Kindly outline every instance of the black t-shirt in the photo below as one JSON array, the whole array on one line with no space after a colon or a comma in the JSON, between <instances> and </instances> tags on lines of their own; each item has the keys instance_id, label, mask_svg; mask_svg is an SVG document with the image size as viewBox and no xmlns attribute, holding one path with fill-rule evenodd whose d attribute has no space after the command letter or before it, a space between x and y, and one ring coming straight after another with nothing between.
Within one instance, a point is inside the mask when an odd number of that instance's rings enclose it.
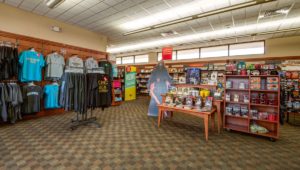
<instances>
[{"instance_id":1,"label":"black t-shirt","mask_svg":"<svg viewBox=\"0 0 300 170\"><path fill-rule=\"evenodd\" d=\"M108 75L104 75L95 73L90 73L88 74L87 75L87 99L88 107L103 107L110 106L111 104L112 97L111 96L111 92L112 88L110 78Z\"/></svg>"},{"instance_id":2,"label":"black t-shirt","mask_svg":"<svg viewBox=\"0 0 300 170\"><path fill-rule=\"evenodd\" d=\"M23 86L22 92L23 96L23 100L22 111L23 114L28 114L35 113L40 111L40 104L43 92L41 87L36 85L25 85L27 86Z\"/></svg>"}]
</instances>

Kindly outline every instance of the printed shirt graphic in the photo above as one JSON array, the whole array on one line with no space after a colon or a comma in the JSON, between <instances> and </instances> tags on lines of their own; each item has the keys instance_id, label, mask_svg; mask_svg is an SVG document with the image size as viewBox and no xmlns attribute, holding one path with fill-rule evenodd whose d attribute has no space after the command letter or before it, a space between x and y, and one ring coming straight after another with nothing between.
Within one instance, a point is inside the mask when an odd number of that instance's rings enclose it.
<instances>
[{"instance_id":1,"label":"printed shirt graphic","mask_svg":"<svg viewBox=\"0 0 300 170\"><path fill-rule=\"evenodd\" d=\"M35 113L40 111L40 103L42 96L42 88L40 86L36 86L36 85L34 86L23 86L23 92L22 90L23 96L23 102L24 100L22 107L22 113L25 114Z\"/></svg>"},{"instance_id":2,"label":"printed shirt graphic","mask_svg":"<svg viewBox=\"0 0 300 170\"><path fill-rule=\"evenodd\" d=\"M59 95L59 86L54 84L49 84L51 85L46 85L44 88L45 102L44 100L45 107L46 109L55 108L60 108L58 101Z\"/></svg>"},{"instance_id":3,"label":"printed shirt graphic","mask_svg":"<svg viewBox=\"0 0 300 170\"><path fill-rule=\"evenodd\" d=\"M109 78L107 76L103 76L99 81L98 79L98 87L99 93L107 93L109 89L108 87L109 83L108 80L109 82Z\"/></svg>"},{"instance_id":4,"label":"printed shirt graphic","mask_svg":"<svg viewBox=\"0 0 300 170\"><path fill-rule=\"evenodd\" d=\"M45 61L42 54L38 53L34 51L23 51L19 57L19 63L21 66L21 73L19 78L21 82L37 81L41 81L42 79L42 75L41 71L45 64Z\"/></svg>"}]
</instances>

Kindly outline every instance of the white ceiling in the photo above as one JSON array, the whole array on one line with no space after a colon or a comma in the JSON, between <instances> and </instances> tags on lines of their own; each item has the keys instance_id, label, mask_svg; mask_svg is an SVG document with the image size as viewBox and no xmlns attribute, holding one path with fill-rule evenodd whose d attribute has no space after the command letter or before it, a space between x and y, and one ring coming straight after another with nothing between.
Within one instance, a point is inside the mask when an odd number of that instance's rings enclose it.
<instances>
[{"instance_id":1,"label":"white ceiling","mask_svg":"<svg viewBox=\"0 0 300 170\"><path fill-rule=\"evenodd\" d=\"M152 30L126 36L122 34L129 31L120 27L122 24L155 14L159 12L197 1L198 0L67 0L55 9L48 9L43 0L0 0L1 2L41 15L56 19L64 22L82 27L92 31L106 35L109 41L109 45L113 47L117 47L130 44L135 44L164 38L159 34L170 30L174 30L180 34L175 36L181 36L198 33L223 29L227 26L234 27L257 23L257 18L260 11L279 8L296 3L287 18L298 16L300 16L300 0L279 0L269 3L241 9L212 16ZM269 35L244 38L238 38L230 40L200 43L204 45L220 44L232 41L239 42L247 40L254 40L288 36L300 35L300 31L293 31L295 32L273 34ZM250 1L248 0L221 0L225 2L220 5L211 6L211 9L200 9L197 11L191 11L186 15L190 15L203 12L233 5L238 3ZM296 27L300 27L300 25L290 24L283 26L286 29ZM174 13L174 19L178 19L184 16ZM271 28L265 31L272 31L280 28ZM193 42L198 45L199 45L199 42Z\"/></svg>"}]
</instances>

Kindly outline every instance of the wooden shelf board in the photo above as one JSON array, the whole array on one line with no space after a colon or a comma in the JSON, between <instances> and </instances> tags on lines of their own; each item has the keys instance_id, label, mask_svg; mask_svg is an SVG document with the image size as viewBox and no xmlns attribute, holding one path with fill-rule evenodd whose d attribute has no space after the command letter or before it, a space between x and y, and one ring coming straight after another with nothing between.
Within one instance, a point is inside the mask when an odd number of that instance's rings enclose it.
<instances>
[{"instance_id":1,"label":"wooden shelf board","mask_svg":"<svg viewBox=\"0 0 300 170\"><path fill-rule=\"evenodd\" d=\"M260 90L250 89L251 92L265 92L274 93L278 93L278 90Z\"/></svg>"},{"instance_id":2,"label":"wooden shelf board","mask_svg":"<svg viewBox=\"0 0 300 170\"><path fill-rule=\"evenodd\" d=\"M249 77L278 77L278 75L252 75Z\"/></svg>"},{"instance_id":3,"label":"wooden shelf board","mask_svg":"<svg viewBox=\"0 0 300 170\"><path fill-rule=\"evenodd\" d=\"M247 75L224 75L227 77L231 77L244 78L249 78L249 76Z\"/></svg>"},{"instance_id":4,"label":"wooden shelf board","mask_svg":"<svg viewBox=\"0 0 300 170\"><path fill-rule=\"evenodd\" d=\"M241 119L248 119L248 117L237 116L231 115L227 115L225 114L226 117L231 117Z\"/></svg>"},{"instance_id":5,"label":"wooden shelf board","mask_svg":"<svg viewBox=\"0 0 300 170\"><path fill-rule=\"evenodd\" d=\"M202 88L216 88L217 86L218 85L213 85L201 84L197 85L189 84L174 84L174 86L179 87L187 87Z\"/></svg>"},{"instance_id":6,"label":"wooden shelf board","mask_svg":"<svg viewBox=\"0 0 300 170\"><path fill-rule=\"evenodd\" d=\"M255 106L264 107L268 107L277 108L280 106L276 105L272 105L258 104L250 103L251 106Z\"/></svg>"},{"instance_id":7,"label":"wooden shelf board","mask_svg":"<svg viewBox=\"0 0 300 170\"><path fill-rule=\"evenodd\" d=\"M256 133L248 132L251 134L262 136L267 137L274 138L278 139L277 133L275 132L271 132L263 134L264 133Z\"/></svg>"},{"instance_id":8,"label":"wooden shelf board","mask_svg":"<svg viewBox=\"0 0 300 170\"><path fill-rule=\"evenodd\" d=\"M249 89L236 89L230 88L226 88L226 90L230 90L239 91L249 91Z\"/></svg>"},{"instance_id":9,"label":"wooden shelf board","mask_svg":"<svg viewBox=\"0 0 300 170\"><path fill-rule=\"evenodd\" d=\"M225 128L227 128L232 130L244 132L249 133L248 126L243 126L231 124L225 124Z\"/></svg>"},{"instance_id":10,"label":"wooden shelf board","mask_svg":"<svg viewBox=\"0 0 300 170\"><path fill-rule=\"evenodd\" d=\"M250 103L238 102L230 101L226 101L226 103L234 104L238 104L247 105Z\"/></svg>"},{"instance_id":11,"label":"wooden shelf board","mask_svg":"<svg viewBox=\"0 0 300 170\"><path fill-rule=\"evenodd\" d=\"M267 120L256 119L250 118L251 120L256 121L264 122L277 124L279 122L275 121L271 121Z\"/></svg>"}]
</instances>

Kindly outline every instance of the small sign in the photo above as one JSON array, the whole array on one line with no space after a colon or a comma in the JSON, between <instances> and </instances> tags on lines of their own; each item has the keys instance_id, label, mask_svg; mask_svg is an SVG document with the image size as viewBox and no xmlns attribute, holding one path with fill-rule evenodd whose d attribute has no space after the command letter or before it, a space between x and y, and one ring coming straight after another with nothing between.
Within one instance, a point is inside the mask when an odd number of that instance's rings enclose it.
<instances>
[{"instance_id":1,"label":"small sign","mask_svg":"<svg viewBox=\"0 0 300 170\"><path fill-rule=\"evenodd\" d=\"M165 47L163 48L162 49L162 60L172 60L172 58L173 48L171 47Z\"/></svg>"}]
</instances>

